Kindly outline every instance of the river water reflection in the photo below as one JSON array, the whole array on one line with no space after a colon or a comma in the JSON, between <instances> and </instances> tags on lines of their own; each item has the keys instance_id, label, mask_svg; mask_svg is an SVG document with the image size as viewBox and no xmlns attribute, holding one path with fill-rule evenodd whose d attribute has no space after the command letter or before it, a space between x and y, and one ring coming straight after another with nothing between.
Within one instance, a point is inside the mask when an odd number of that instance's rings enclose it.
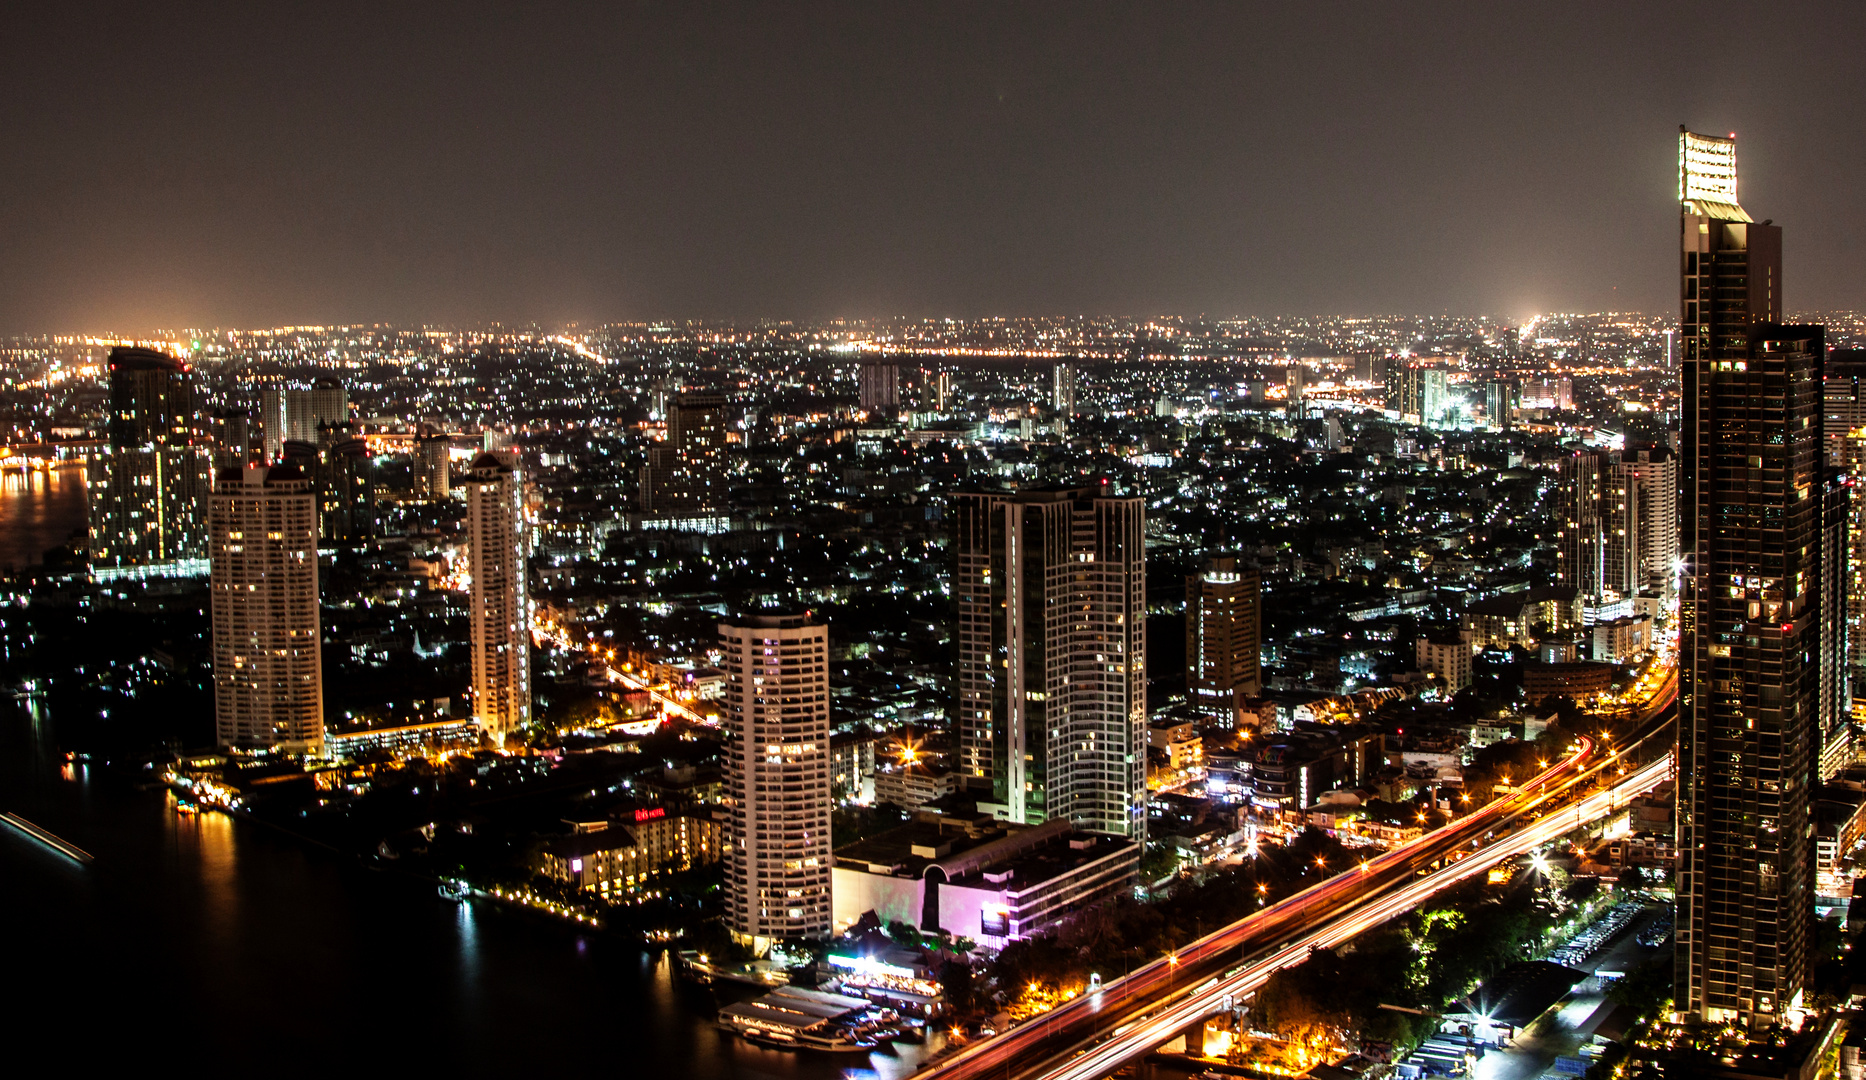
<instances>
[{"instance_id":1,"label":"river water reflection","mask_svg":"<svg viewBox=\"0 0 1866 1080\"><path fill-rule=\"evenodd\" d=\"M83 527L86 521L85 494L85 470L82 464L72 463L47 471L10 469L0 470L0 567L24 567L42 562L45 549L64 543L73 530Z\"/></svg>"},{"instance_id":2,"label":"river water reflection","mask_svg":"<svg viewBox=\"0 0 1866 1080\"><path fill-rule=\"evenodd\" d=\"M670 958L480 902L452 905L425 883L382 872L221 815L177 816L166 794L58 760L47 717L27 704L0 704L0 808L18 813L97 856L83 867L0 829L0 923L9 928L5 970L17 1001L7 1025L76 1065L125 1064L267 1074L372 1075L405 1070L467 1076L582 1075L890 1079L912 1071L916 1046L868 1055L797 1054L759 1049L716 1027L714 991L675 979Z\"/></svg>"}]
</instances>

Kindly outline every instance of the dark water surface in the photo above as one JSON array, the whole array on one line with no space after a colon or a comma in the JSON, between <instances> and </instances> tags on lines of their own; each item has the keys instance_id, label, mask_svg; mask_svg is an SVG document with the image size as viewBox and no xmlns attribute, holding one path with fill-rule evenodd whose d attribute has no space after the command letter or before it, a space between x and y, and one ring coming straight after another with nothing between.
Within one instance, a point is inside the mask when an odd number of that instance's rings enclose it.
<instances>
[{"instance_id":1,"label":"dark water surface","mask_svg":"<svg viewBox=\"0 0 1866 1080\"><path fill-rule=\"evenodd\" d=\"M438 899L433 888L217 814L178 817L165 791L141 791L90 766L62 763L46 716L31 703L0 702L0 809L19 814L97 856L83 867L0 826L0 925L7 927L0 966L15 1004L5 1010L12 1064L31 1046L67 1068L124 1066L207 1075L583 1076L725 1078L893 1078L912 1070L911 1061L887 1052L868 1055L793 1054L756 1048L715 1027L713 992L673 978L670 958L482 902L454 904Z\"/></svg>"},{"instance_id":2,"label":"dark water surface","mask_svg":"<svg viewBox=\"0 0 1866 1080\"><path fill-rule=\"evenodd\" d=\"M9 470L0 473L0 567L23 567L41 563L46 549L63 543L74 529L82 528L86 522L85 491L85 470L81 464L72 463L46 472Z\"/></svg>"}]
</instances>

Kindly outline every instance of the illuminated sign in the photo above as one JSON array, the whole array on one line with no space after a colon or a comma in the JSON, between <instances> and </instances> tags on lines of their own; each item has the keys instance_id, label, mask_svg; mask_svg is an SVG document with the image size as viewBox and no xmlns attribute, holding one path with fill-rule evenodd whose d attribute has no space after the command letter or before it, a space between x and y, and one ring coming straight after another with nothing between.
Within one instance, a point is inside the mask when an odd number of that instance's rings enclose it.
<instances>
[{"instance_id":1,"label":"illuminated sign","mask_svg":"<svg viewBox=\"0 0 1866 1080\"><path fill-rule=\"evenodd\" d=\"M827 958L829 963L834 967L869 975L888 975L910 979L915 974L912 968L904 967L883 962L871 957L845 956L831 954Z\"/></svg>"},{"instance_id":2,"label":"illuminated sign","mask_svg":"<svg viewBox=\"0 0 1866 1080\"><path fill-rule=\"evenodd\" d=\"M582 861L580 858L572 859L571 866L572 872L581 872L582 868Z\"/></svg>"},{"instance_id":3,"label":"illuminated sign","mask_svg":"<svg viewBox=\"0 0 1866 1080\"><path fill-rule=\"evenodd\" d=\"M665 809L660 807L639 809L634 811L633 817L635 822L642 822L665 817L666 813Z\"/></svg>"},{"instance_id":4,"label":"illuminated sign","mask_svg":"<svg viewBox=\"0 0 1866 1080\"><path fill-rule=\"evenodd\" d=\"M1725 216L1732 210L1741 215L1740 220L1750 220L1740 209L1737 191L1736 149L1734 135L1728 138L1718 138L1681 130L1679 148L1679 186L1681 202L1718 204L1715 208L1719 213L1713 216ZM1709 208L1693 208L1694 212Z\"/></svg>"}]
</instances>

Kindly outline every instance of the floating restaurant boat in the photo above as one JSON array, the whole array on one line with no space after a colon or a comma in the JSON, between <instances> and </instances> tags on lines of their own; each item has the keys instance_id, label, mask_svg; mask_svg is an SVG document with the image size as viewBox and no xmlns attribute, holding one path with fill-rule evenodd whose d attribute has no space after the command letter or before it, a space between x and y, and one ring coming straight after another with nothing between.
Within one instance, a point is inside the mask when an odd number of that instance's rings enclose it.
<instances>
[{"instance_id":1,"label":"floating restaurant boat","mask_svg":"<svg viewBox=\"0 0 1866 1080\"><path fill-rule=\"evenodd\" d=\"M899 1019L891 1011L879 1009L865 999L784 985L755 1000L728 1005L719 1011L720 1024L758 1045L787 1049L811 1049L835 1052L870 1051L897 1029Z\"/></svg>"}]
</instances>

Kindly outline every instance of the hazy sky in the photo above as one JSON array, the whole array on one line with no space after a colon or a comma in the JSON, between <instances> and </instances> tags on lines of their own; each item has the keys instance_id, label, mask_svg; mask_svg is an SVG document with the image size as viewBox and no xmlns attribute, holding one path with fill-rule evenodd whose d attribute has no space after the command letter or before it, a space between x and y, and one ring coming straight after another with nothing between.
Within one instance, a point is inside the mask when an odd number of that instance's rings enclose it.
<instances>
[{"instance_id":1,"label":"hazy sky","mask_svg":"<svg viewBox=\"0 0 1866 1080\"><path fill-rule=\"evenodd\" d=\"M376 321L449 322L1054 313L1187 314L1672 310L1675 305L1676 127L1738 134L1744 205L1784 226L1789 308L1866 307L1862 183L1866 172L1866 4L1308 3L1023 5L364 4L133 6L8 5L0 32L0 331L49 331Z\"/></svg>"}]
</instances>

